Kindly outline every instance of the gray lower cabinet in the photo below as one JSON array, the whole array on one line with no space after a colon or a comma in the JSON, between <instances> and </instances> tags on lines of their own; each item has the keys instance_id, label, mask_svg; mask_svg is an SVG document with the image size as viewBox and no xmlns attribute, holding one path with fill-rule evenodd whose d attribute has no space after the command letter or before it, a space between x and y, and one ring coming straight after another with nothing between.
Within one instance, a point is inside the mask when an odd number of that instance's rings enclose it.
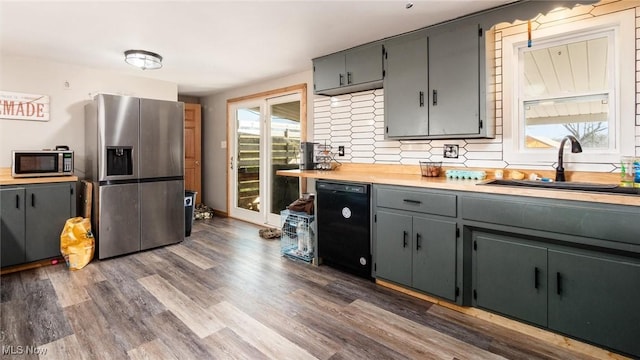
<instances>
[{"instance_id":1,"label":"gray lower cabinet","mask_svg":"<svg viewBox=\"0 0 640 360\"><path fill-rule=\"evenodd\" d=\"M1 211L2 225L0 232L2 267L40 260L60 255L60 235L67 219L76 215L76 205L75 182L67 182L65 183L37 184L1 189L2 203Z\"/></svg>"},{"instance_id":2,"label":"gray lower cabinet","mask_svg":"<svg viewBox=\"0 0 640 360\"><path fill-rule=\"evenodd\" d=\"M386 279L403 285L412 286L412 228L413 220L412 216L387 211L379 210L376 213L376 250L375 269L376 277Z\"/></svg>"},{"instance_id":3,"label":"gray lower cabinet","mask_svg":"<svg viewBox=\"0 0 640 360\"><path fill-rule=\"evenodd\" d=\"M546 284L547 266L547 249L543 247L519 242L516 238L480 232L473 232L473 268L474 288L473 292L474 304L479 307L491 310L532 323L543 326L547 326L547 288Z\"/></svg>"},{"instance_id":4,"label":"gray lower cabinet","mask_svg":"<svg viewBox=\"0 0 640 360\"><path fill-rule=\"evenodd\" d=\"M454 301L456 300L457 224L456 219L450 219L444 216L455 216L456 200L455 196L433 192L409 191L399 187L374 186L376 206L374 220L375 277L416 289L423 292Z\"/></svg>"},{"instance_id":5,"label":"gray lower cabinet","mask_svg":"<svg viewBox=\"0 0 640 360\"><path fill-rule=\"evenodd\" d=\"M373 43L364 45L348 50L314 59L313 58L314 81L314 94L335 95L383 87L382 86L383 72L383 48L381 43Z\"/></svg>"},{"instance_id":6,"label":"gray lower cabinet","mask_svg":"<svg viewBox=\"0 0 640 360\"><path fill-rule=\"evenodd\" d=\"M25 192L24 188L0 188L0 248L1 259L0 266L4 267L25 263Z\"/></svg>"},{"instance_id":7,"label":"gray lower cabinet","mask_svg":"<svg viewBox=\"0 0 640 360\"><path fill-rule=\"evenodd\" d=\"M581 253L569 251L559 251L550 249L548 256L549 269L548 328L614 349L620 350L640 358L640 312L637 307L640 302L640 261L630 259L607 257L592 253Z\"/></svg>"},{"instance_id":8,"label":"gray lower cabinet","mask_svg":"<svg viewBox=\"0 0 640 360\"><path fill-rule=\"evenodd\" d=\"M640 356L640 344L637 340L640 333L640 313L636 309L640 299L640 260L579 249L558 248L543 242L531 241L515 235L502 235L473 231L473 305L477 306L587 341L635 356Z\"/></svg>"},{"instance_id":9,"label":"gray lower cabinet","mask_svg":"<svg viewBox=\"0 0 640 360\"><path fill-rule=\"evenodd\" d=\"M457 223L453 221L413 216L413 227L415 243L412 262L413 268L413 287L431 294L454 301L456 300L456 235Z\"/></svg>"}]
</instances>

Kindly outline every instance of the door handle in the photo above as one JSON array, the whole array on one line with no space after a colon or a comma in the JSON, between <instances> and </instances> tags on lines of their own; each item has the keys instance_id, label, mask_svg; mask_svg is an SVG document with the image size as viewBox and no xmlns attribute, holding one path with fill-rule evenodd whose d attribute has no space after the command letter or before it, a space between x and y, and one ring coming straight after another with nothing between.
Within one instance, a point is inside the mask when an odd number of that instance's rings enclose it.
<instances>
[{"instance_id":1,"label":"door handle","mask_svg":"<svg viewBox=\"0 0 640 360\"><path fill-rule=\"evenodd\" d=\"M417 251L421 249L421 235L420 233L416 233L416 249Z\"/></svg>"},{"instance_id":2,"label":"door handle","mask_svg":"<svg viewBox=\"0 0 640 360\"><path fill-rule=\"evenodd\" d=\"M419 93L419 105L420 107L424 107L424 93L425 92L421 91Z\"/></svg>"},{"instance_id":3,"label":"door handle","mask_svg":"<svg viewBox=\"0 0 640 360\"><path fill-rule=\"evenodd\" d=\"M436 106L437 104L437 90L433 90L432 95L432 102L433 106Z\"/></svg>"},{"instance_id":4,"label":"door handle","mask_svg":"<svg viewBox=\"0 0 640 360\"><path fill-rule=\"evenodd\" d=\"M539 270L536 266L534 269L534 288L537 289L538 289L539 285Z\"/></svg>"},{"instance_id":5,"label":"door handle","mask_svg":"<svg viewBox=\"0 0 640 360\"><path fill-rule=\"evenodd\" d=\"M352 82L352 76L351 72L347 72L347 84L351 84Z\"/></svg>"},{"instance_id":6,"label":"door handle","mask_svg":"<svg viewBox=\"0 0 640 360\"><path fill-rule=\"evenodd\" d=\"M35 207L35 194L32 193L31 196L31 206L34 207Z\"/></svg>"},{"instance_id":7,"label":"door handle","mask_svg":"<svg viewBox=\"0 0 640 360\"><path fill-rule=\"evenodd\" d=\"M339 85L342 86L344 85L344 76L341 72L339 75Z\"/></svg>"},{"instance_id":8,"label":"door handle","mask_svg":"<svg viewBox=\"0 0 640 360\"><path fill-rule=\"evenodd\" d=\"M200 162L196 160L195 163L196 166L199 166L200 164Z\"/></svg>"},{"instance_id":9,"label":"door handle","mask_svg":"<svg viewBox=\"0 0 640 360\"><path fill-rule=\"evenodd\" d=\"M16 209L20 209L19 202L20 198L19 194L16 194Z\"/></svg>"},{"instance_id":10,"label":"door handle","mask_svg":"<svg viewBox=\"0 0 640 360\"><path fill-rule=\"evenodd\" d=\"M403 231L403 247L406 248L408 244L407 239L408 233L407 231Z\"/></svg>"},{"instance_id":11,"label":"door handle","mask_svg":"<svg viewBox=\"0 0 640 360\"><path fill-rule=\"evenodd\" d=\"M561 272L557 272L556 277L556 287L557 295L561 295L562 293L562 277L560 273Z\"/></svg>"}]
</instances>

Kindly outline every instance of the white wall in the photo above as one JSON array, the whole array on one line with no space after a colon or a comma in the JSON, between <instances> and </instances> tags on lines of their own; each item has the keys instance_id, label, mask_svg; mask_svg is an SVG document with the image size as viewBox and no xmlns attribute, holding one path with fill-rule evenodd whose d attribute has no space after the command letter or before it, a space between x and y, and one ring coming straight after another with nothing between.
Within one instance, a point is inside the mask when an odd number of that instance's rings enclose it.
<instances>
[{"instance_id":1,"label":"white wall","mask_svg":"<svg viewBox=\"0 0 640 360\"><path fill-rule=\"evenodd\" d=\"M7 56L0 57L0 90L50 96L50 121L46 122L0 119L0 168L11 167L11 150L26 150L52 148L56 145L68 145L75 153L76 176L84 177L84 106L96 93L107 93L177 101L177 84L168 82L129 76L78 66L30 58ZM65 82L69 84L67 89Z\"/></svg>"},{"instance_id":2,"label":"white wall","mask_svg":"<svg viewBox=\"0 0 640 360\"><path fill-rule=\"evenodd\" d=\"M307 83L307 131L310 139L312 135L313 123L313 73L309 65L310 70L292 75L226 91L202 99L202 125L203 139L202 150L203 176L202 189L203 193L202 202L216 210L227 212L227 174L228 168L227 149L221 147L221 142L227 141L227 100L303 83Z\"/></svg>"}]
</instances>

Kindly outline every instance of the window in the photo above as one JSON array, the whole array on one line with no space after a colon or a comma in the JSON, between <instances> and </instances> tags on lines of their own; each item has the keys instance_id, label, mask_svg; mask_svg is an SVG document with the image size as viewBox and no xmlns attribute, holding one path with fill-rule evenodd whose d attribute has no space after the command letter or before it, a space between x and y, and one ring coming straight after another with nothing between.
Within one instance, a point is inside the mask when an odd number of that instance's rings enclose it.
<instances>
[{"instance_id":1,"label":"window","mask_svg":"<svg viewBox=\"0 0 640 360\"><path fill-rule=\"evenodd\" d=\"M621 154L634 154L634 107L635 95L634 76L635 44L634 23L635 17L633 10L550 27L544 26L532 33L533 45L528 47L526 33L503 37L504 86L503 121L504 130L505 160L511 163L535 163L553 161L561 140L565 135L573 135L579 140L585 154L575 157L570 161L617 163Z\"/></svg>"}]
</instances>

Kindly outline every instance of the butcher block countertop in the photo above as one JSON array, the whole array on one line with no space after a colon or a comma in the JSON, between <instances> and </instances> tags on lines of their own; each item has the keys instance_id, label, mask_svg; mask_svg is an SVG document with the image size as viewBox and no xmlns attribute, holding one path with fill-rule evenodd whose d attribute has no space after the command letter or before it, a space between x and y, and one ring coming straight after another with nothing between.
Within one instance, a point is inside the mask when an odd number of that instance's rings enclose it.
<instances>
[{"instance_id":1,"label":"butcher block countertop","mask_svg":"<svg viewBox=\"0 0 640 360\"><path fill-rule=\"evenodd\" d=\"M14 185L37 184L49 183L64 182L74 182L78 181L78 176L69 176L47 177L14 178L11 175L11 168L0 168L0 186L5 185Z\"/></svg>"},{"instance_id":2,"label":"butcher block countertop","mask_svg":"<svg viewBox=\"0 0 640 360\"><path fill-rule=\"evenodd\" d=\"M448 179L444 176L445 169L442 170L440 177L422 177L418 166L398 165L345 164L332 171L308 170L278 170L276 175L329 180L418 187L436 189L523 196L581 201L636 206L640 206L640 195L628 195L552 189L538 189L534 188L488 185L478 185L493 178L493 170L487 170L487 180L470 180ZM611 173L572 173L566 172L570 181L588 182L610 184L615 184L619 178L619 174ZM553 177L553 171L524 170L526 175L533 172L543 177ZM505 178L508 178L509 171L505 169Z\"/></svg>"}]
</instances>

